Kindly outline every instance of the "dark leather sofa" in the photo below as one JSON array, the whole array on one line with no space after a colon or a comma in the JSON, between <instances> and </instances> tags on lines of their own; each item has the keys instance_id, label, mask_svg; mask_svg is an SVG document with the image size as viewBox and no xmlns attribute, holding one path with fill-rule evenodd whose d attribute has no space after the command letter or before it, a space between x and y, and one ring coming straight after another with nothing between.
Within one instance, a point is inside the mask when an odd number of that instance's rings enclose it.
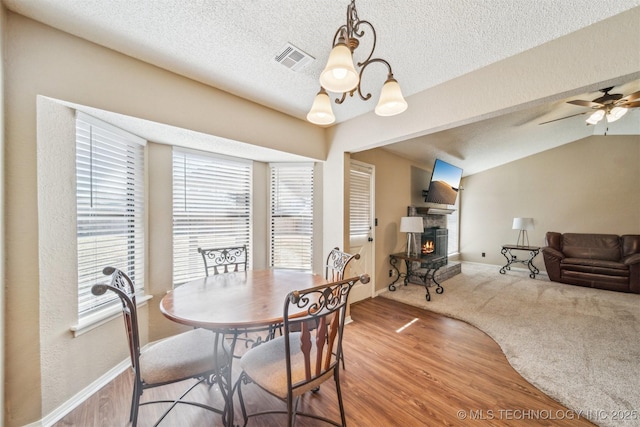
<instances>
[{"instance_id":1,"label":"dark leather sofa","mask_svg":"<svg viewBox=\"0 0 640 427\"><path fill-rule=\"evenodd\" d=\"M550 280L563 283L608 290L640 294L640 235L631 235L591 234L546 232L546 246L542 250L546 269Z\"/></svg>"}]
</instances>

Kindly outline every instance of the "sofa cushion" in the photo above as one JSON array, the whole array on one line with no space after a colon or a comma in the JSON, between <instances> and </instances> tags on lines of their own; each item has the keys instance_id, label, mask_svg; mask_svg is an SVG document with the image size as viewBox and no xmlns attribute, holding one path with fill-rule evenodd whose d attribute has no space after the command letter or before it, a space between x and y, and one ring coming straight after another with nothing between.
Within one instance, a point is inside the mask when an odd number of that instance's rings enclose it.
<instances>
[{"instance_id":1,"label":"sofa cushion","mask_svg":"<svg viewBox=\"0 0 640 427\"><path fill-rule=\"evenodd\" d=\"M564 258L561 262L562 265L568 264L571 265L579 265L595 267L599 267L611 269L628 270L628 266L621 262L601 260L599 259L573 258Z\"/></svg>"},{"instance_id":2,"label":"sofa cushion","mask_svg":"<svg viewBox=\"0 0 640 427\"><path fill-rule=\"evenodd\" d=\"M563 270L562 275L562 281L565 283L594 288L624 292L629 292L629 281L628 277L593 274Z\"/></svg>"},{"instance_id":3,"label":"sofa cushion","mask_svg":"<svg viewBox=\"0 0 640 427\"><path fill-rule=\"evenodd\" d=\"M566 258L561 261L560 267L563 274L570 271L603 275L625 277L629 277L629 269L626 264L610 261L593 260L572 258Z\"/></svg>"},{"instance_id":4,"label":"sofa cushion","mask_svg":"<svg viewBox=\"0 0 640 427\"><path fill-rule=\"evenodd\" d=\"M566 233L563 236L563 245L562 252L569 258L576 258L593 259L611 261L619 261L621 256L620 239L618 235L596 234L588 234Z\"/></svg>"}]
</instances>

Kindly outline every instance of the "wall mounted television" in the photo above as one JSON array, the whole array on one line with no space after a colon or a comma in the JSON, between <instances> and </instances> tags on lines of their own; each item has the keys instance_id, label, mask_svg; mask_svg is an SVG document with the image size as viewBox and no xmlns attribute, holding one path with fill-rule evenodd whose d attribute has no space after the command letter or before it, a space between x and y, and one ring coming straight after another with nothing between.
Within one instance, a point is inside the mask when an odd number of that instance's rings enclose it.
<instances>
[{"instance_id":1,"label":"wall mounted television","mask_svg":"<svg viewBox=\"0 0 640 427\"><path fill-rule=\"evenodd\" d=\"M459 191L460 182L463 170L460 168L436 158L428 190L422 194L425 196L425 202L432 203L450 205L454 205Z\"/></svg>"}]
</instances>

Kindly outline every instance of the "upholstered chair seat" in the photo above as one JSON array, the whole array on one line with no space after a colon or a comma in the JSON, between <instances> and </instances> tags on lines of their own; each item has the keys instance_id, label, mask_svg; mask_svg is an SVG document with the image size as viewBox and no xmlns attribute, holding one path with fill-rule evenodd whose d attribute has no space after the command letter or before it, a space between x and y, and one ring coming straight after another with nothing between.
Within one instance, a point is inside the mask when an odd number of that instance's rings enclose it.
<instances>
[{"instance_id":1,"label":"upholstered chair seat","mask_svg":"<svg viewBox=\"0 0 640 427\"><path fill-rule=\"evenodd\" d=\"M181 378L185 379L194 377L203 372L216 371L216 366L214 356L216 336L213 332L203 329L195 329L152 343L143 349L140 356L140 370L141 380L146 384L156 384L173 382ZM219 343L217 354L217 361L222 366L227 364L227 356L229 349L225 352Z\"/></svg>"},{"instance_id":2,"label":"upholstered chair seat","mask_svg":"<svg viewBox=\"0 0 640 427\"><path fill-rule=\"evenodd\" d=\"M241 367L249 377L264 387L266 391L282 399L286 399L288 390L285 351L285 342L284 337L278 337L252 349L243 356L240 363ZM291 380L294 385L305 381L305 358L300 348L300 332L290 334L292 352L291 357ZM294 396L301 395L308 391L318 387L327 378L322 377L293 390ZM312 342L310 351L311 359L315 360L317 355L316 345ZM327 376L333 375L333 371L327 371Z\"/></svg>"}]
</instances>

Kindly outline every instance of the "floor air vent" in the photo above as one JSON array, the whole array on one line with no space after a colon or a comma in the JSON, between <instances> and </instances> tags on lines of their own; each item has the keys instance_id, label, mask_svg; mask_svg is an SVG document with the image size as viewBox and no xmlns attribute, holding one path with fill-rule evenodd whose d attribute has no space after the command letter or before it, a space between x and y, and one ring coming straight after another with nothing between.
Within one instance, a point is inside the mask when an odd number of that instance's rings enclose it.
<instances>
[{"instance_id":1,"label":"floor air vent","mask_svg":"<svg viewBox=\"0 0 640 427\"><path fill-rule=\"evenodd\" d=\"M279 63L294 71L298 71L302 69L314 60L314 58L298 48L288 43L275 55L274 60Z\"/></svg>"}]
</instances>

